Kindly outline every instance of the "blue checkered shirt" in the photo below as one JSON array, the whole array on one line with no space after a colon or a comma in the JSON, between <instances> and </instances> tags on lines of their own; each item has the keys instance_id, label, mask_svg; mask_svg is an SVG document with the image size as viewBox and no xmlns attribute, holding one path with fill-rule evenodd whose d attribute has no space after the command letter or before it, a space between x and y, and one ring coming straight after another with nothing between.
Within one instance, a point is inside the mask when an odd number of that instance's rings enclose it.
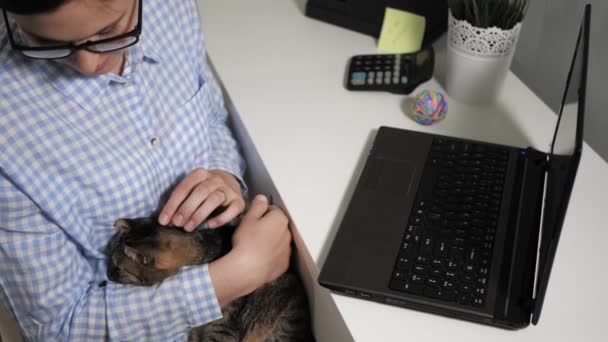
<instances>
[{"instance_id":1,"label":"blue checkered shirt","mask_svg":"<svg viewBox=\"0 0 608 342\"><path fill-rule=\"evenodd\" d=\"M140 42L126 51L126 62L122 76L111 74L87 78L56 62L27 59L11 49L4 25L0 26L0 199L0 303L12 310L28 340L55 341L160 341L185 340L190 328L220 318L221 313L206 265L190 267L155 287L136 287L117 284L107 280L105 247L116 229L112 224L119 218L148 216L160 209L169 191L187 174L198 167L227 170L242 182L244 164L235 141L226 125L227 116L221 92L208 66L196 5L192 0L145 0L143 7L143 31Z\"/></svg>"}]
</instances>

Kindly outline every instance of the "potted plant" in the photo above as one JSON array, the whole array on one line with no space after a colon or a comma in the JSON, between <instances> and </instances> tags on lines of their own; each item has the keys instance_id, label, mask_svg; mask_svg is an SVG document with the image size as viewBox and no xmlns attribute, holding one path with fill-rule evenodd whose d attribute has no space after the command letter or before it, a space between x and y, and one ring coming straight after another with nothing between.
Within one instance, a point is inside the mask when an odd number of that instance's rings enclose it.
<instances>
[{"instance_id":1,"label":"potted plant","mask_svg":"<svg viewBox=\"0 0 608 342\"><path fill-rule=\"evenodd\" d=\"M453 98L466 103L488 103L494 101L500 90L510 67L519 35L521 24L527 9L528 0L448 0L449 11L447 60L445 84L448 95Z\"/></svg>"}]
</instances>

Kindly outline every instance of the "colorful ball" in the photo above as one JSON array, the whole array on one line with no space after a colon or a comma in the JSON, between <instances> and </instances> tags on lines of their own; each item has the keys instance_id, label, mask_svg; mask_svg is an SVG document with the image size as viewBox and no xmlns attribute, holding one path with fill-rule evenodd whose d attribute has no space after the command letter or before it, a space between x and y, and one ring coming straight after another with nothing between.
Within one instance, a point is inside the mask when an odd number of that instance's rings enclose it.
<instances>
[{"instance_id":1,"label":"colorful ball","mask_svg":"<svg viewBox=\"0 0 608 342\"><path fill-rule=\"evenodd\" d=\"M439 92L431 90L425 90L416 96L413 105L413 114L414 118L419 124L426 125L431 125L444 119L447 113L447 101L444 95Z\"/></svg>"}]
</instances>

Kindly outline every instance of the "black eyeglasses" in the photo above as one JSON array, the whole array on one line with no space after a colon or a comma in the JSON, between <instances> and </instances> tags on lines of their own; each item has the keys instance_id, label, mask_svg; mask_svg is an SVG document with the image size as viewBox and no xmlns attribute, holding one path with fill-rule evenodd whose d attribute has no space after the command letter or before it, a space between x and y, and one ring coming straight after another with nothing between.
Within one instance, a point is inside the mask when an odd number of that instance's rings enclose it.
<instances>
[{"instance_id":1,"label":"black eyeglasses","mask_svg":"<svg viewBox=\"0 0 608 342\"><path fill-rule=\"evenodd\" d=\"M19 51L24 55L31 58L42 59L57 59L69 57L77 50L85 49L85 50L96 53L106 53L123 49L138 43L142 27L142 6L143 0L139 0L138 17L138 23L134 29L123 34L113 37L96 41L89 41L77 45L73 44L39 47L35 47L25 46L17 43L10 28L7 15L5 10L3 10L4 18L9 40L12 48Z\"/></svg>"}]
</instances>

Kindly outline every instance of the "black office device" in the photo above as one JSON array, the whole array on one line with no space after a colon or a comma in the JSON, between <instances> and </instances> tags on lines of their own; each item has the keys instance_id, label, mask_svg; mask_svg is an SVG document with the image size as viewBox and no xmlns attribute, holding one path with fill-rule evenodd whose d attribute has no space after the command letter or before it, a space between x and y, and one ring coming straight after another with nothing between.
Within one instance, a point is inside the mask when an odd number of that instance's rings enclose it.
<instances>
[{"instance_id":1,"label":"black office device","mask_svg":"<svg viewBox=\"0 0 608 342\"><path fill-rule=\"evenodd\" d=\"M591 7L587 5L567 83L551 149L548 154L530 147L526 149L385 127L379 129L348 207L318 278L320 284L335 291L357 297L510 329L517 329L538 323L561 231L582 151Z\"/></svg>"},{"instance_id":2,"label":"black office device","mask_svg":"<svg viewBox=\"0 0 608 342\"><path fill-rule=\"evenodd\" d=\"M434 54L432 45L413 53L403 54L384 54L362 55L353 56L349 63L346 85L346 89L357 91L386 91L398 94L409 94L419 85L432 77L434 65Z\"/></svg>"},{"instance_id":3,"label":"black office device","mask_svg":"<svg viewBox=\"0 0 608 342\"><path fill-rule=\"evenodd\" d=\"M447 0L308 0L305 12L307 16L378 38L380 34L386 7L403 10L426 17L426 28L422 46L430 44L447 30L448 12Z\"/></svg>"}]
</instances>

